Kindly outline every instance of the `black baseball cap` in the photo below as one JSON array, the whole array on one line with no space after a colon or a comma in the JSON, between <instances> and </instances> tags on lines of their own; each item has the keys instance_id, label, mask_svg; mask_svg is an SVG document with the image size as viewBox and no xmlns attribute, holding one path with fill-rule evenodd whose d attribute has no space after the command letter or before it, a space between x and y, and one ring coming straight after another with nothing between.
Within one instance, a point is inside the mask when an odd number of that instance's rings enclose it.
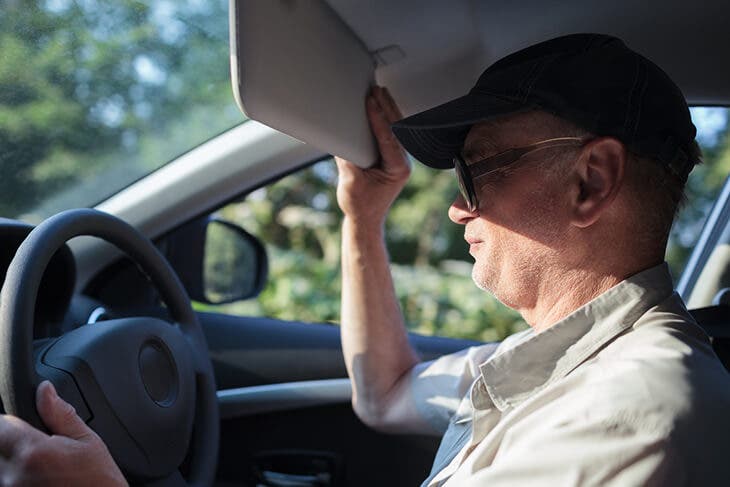
<instances>
[{"instance_id":1,"label":"black baseball cap","mask_svg":"<svg viewBox=\"0 0 730 487\"><path fill-rule=\"evenodd\" d=\"M541 110L565 119L596 135L617 137L632 153L657 159L682 180L686 179L695 162L690 156L696 133L687 104L680 90L663 70L655 64L629 48L619 38L598 34L573 34L542 42L506 56L486 69L470 92L464 96L399 121L393 125L393 132L407 150L419 161L434 168L445 169L453 167L453 159L462 149L468 130L476 123L514 113L532 110Z\"/></svg>"}]
</instances>

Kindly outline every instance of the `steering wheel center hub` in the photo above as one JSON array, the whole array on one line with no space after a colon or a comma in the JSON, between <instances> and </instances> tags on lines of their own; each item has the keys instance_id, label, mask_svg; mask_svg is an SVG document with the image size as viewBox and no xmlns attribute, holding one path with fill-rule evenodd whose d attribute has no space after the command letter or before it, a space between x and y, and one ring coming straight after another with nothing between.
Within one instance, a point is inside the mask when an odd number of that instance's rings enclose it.
<instances>
[{"instance_id":1,"label":"steering wheel center hub","mask_svg":"<svg viewBox=\"0 0 730 487\"><path fill-rule=\"evenodd\" d=\"M139 369L143 384L151 399L158 405L162 407L168 407L174 403L178 395L179 383L177 379L176 365L171 353L161 341L154 339L146 342L142 345L139 355Z\"/></svg>"}]
</instances>

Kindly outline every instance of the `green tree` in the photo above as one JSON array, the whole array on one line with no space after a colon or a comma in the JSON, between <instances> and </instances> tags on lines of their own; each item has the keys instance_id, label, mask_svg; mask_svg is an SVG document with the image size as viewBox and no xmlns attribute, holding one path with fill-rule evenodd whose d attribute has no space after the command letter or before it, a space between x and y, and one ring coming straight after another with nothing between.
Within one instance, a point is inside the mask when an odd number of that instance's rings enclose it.
<instances>
[{"instance_id":1,"label":"green tree","mask_svg":"<svg viewBox=\"0 0 730 487\"><path fill-rule=\"evenodd\" d=\"M0 24L0 164L0 215L16 216L39 206L42 202L70 185L88 181L86 191L105 187L100 199L243 118L233 106L228 73L227 1L193 2L146 2L129 0L79 2L58 0L46 2L14 1L4 3ZM166 139L180 144L161 144L157 141Z\"/></svg>"}]
</instances>

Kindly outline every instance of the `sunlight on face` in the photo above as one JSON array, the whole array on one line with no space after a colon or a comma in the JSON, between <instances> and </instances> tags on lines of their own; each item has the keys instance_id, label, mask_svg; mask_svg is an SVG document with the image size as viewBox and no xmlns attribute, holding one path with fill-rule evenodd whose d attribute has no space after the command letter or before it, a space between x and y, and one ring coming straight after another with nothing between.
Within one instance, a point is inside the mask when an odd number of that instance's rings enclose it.
<instances>
[{"instance_id":1,"label":"sunlight on face","mask_svg":"<svg viewBox=\"0 0 730 487\"><path fill-rule=\"evenodd\" d=\"M544 283L555 276L548 276L565 247L566 214L560 209L565 207L565 175L547 170L536 163L543 161L545 156L554 157L556 152L540 154L534 160L491 178L486 176L477 187L481 204L478 213L472 213L453 220L465 226L465 236L470 245L470 252L475 261L472 271L472 278L478 287L493 294L506 305L518 309L531 305ZM546 122L534 114L520 114L498 123L481 124L473 127L464 146L486 146L481 140L489 140L495 151L527 145L554 135L544 129Z\"/></svg>"}]
</instances>

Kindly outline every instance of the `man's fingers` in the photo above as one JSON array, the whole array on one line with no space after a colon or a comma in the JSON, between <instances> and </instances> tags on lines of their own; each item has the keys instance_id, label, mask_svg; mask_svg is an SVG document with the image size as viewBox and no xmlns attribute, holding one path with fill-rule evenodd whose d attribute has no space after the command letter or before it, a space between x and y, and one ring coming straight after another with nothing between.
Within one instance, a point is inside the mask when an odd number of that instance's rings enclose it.
<instances>
[{"instance_id":1,"label":"man's fingers","mask_svg":"<svg viewBox=\"0 0 730 487\"><path fill-rule=\"evenodd\" d=\"M341 157L335 155L334 159L337 167L340 172L341 173L346 171L343 170L359 169L355 164Z\"/></svg>"},{"instance_id":2,"label":"man's fingers","mask_svg":"<svg viewBox=\"0 0 730 487\"><path fill-rule=\"evenodd\" d=\"M9 458L13 457L17 444L23 438L22 430L14 420L18 420L19 419L12 416L2 415L4 416L0 416L0 458Z\"/></svg>"},{"instance_id":3,"label":"man's fingers","mask_svg":"<svg viewBox=\"0 0 730 487\"><path fill-rule=\"evenodd\" d=\"M401 111L387 88L383 87L378 87L378 99L389 123L392 124L402 119L403 117Z\"/></svg>"},{"instance_id":4,"label":"man's fingers","mask_svg":"<svg viewBox=\"0 0 730 487\"><path fill-rule=\"evenodd\" d=\"M36 395L36 407L41 418L52 433L76 439L82 439L91 433L90 429L76 413L75 408L58 396L54 386L48 381L43 381L38 387Z\"/></svg>"},{"instance_id":5,"label":"man's fingers","mask_svg":"<svg viewBox=\"0 0 730 487\"><path fill-rule=\"evenodd\" d=\"M375 135L392 136L392 132L390 127L395 121L399 120L399 111L393 100L389 96L384 88L376 86L373 87L367 100L368 114Z\"/></svg>"},{"instance_id":6,"label":"man's fingers","mask_svg":"<svg viewBox=\"0 0 730 487\"><path fill-rule=\"evenodd\" d=\"M385 164L397 161L407 164L404 151L390 128L390 123L383 107L379 101L379 97L374 93L379 89L376 87L368 98L367 103L367 108L372 130L378 144L382 158Z\"/></svg>"},{"instance_id":7,"label":"man's fingers","mask_svg":"<svg viewBox=\"0 0 730 487\"><path fill-rule=\"evenodd\" d=\"M354 173L361 169L352 163L344 159L339 157L335 157L335 160L338 171L338 181L341 183L352 181L354 177Z\"/></svg>"},{"instance_id":8,"label":"man's fingers","mask_svg":"<svg viewBox=\"0 0 730 487\"><path fill-rule=\"evenodd\" d=\"M0 454L0 485L7 486L18 485L18 470L16 466L11 461L7 460Z\"/></svg>"}]
</instances>

